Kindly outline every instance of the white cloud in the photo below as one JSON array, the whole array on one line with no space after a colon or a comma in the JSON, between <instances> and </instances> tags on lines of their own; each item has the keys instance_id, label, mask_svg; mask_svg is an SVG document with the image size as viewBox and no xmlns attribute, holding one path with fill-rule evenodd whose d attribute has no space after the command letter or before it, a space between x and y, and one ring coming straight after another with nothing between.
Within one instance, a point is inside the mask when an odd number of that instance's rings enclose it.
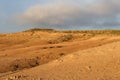
<instances>
[{"instance_id":1,"label":"white cloud","mask_svg":"<svg viewBox=\"0 0 120 80\"><path fill-rule=\"evenodd\" d=\"M118 18L116 18L116 14L117 16L120 12L119 6L120 2L119 0L91 0L91 2L87 0L85 1L87 2L80 0L57 0L59 1L54 1L54 3L45 5L38 5L31 7L18 17L17 18L21 25L22 24L27 24L40 26L41 25L52 25L50 26L64 25L62 26L67 25L77 26L84 25L92 25L96 24L101 25L101 21L102 23L102 25L110 25L114 24L119 25L119 23L117 23Z\"/></svg>"}]
</instances>

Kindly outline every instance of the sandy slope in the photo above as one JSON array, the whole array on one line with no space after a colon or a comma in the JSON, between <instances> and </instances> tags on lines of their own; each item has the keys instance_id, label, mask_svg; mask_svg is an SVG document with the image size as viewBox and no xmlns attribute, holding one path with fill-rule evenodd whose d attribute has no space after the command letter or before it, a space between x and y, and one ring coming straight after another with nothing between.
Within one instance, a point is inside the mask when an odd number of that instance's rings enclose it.
<instances>
[{"instance_id":1,"label":"sandy slope","mask_svg":"<svg viewBox=\"0 0 120 80\"><path fill-rule=\"evenodd\" d=\"M7 76L23 75L20 80L54 80L120 80L120 42L116 42L102 46L89 49L81 51L79 51L75 53L65 56L57 60L55 60L46 64L30 69L26 70L28 69L12 74Z\"/></svg>"},{"instance_id":2,"label":"sandy slope","mask_svg":"<svg viewBox=\"0 0 120 80\"><path fill-rule=\"evenodd\" d=\"M12 34L0 35L0 70L0 74L2 73L6 73L6 72L19 70L27 68L31 68L39 65L44 64L51 61L59 58L68 54L70 54L77 51L94 47L99 46L113 42L118 41L120 40L120 36L104 35L95 35L87 33L70 33L56 32L58 33L52 32L47 32L37 31L39 32L34 32L34 34L31 32L24 32L16 33Z\"/></svg>"},{"instance_id":3,"label":"sandy slope","mask_svg":"<svg viewBox=\"0 0 120 80\"><path fill-rule=\"evenodd\" d=\"M10 34L0 34L0 80L52 80L111 80L109 79L114 80L119 80L119 69L119 55L120 41L120 36L112 33L104 34L105 33L99 34L86 32L86 33L82 32L82 33L78 32L73 33L69 32L65 33L66 32L42 31L29 31L27 32L22 32Z\"/></svg>"}]
</instances>

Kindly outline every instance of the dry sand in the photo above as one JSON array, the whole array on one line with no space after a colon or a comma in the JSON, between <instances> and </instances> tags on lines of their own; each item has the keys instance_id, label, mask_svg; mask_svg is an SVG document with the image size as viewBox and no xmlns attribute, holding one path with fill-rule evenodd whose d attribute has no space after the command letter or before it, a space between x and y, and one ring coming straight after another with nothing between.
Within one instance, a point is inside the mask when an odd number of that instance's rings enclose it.
<instances>
[{"instance_id":1,"label":"dry sand","mask_svg":"<svg viewBox=\"0 0 120 80\"><path fill-rule=\"evenodd\" d=\"M88 34L77 34L73 33L72 35L67 33L51 33L49 36L49 32L36 32L33 37L33 34L31 37L30 32L24 32L20 33L10 34L0 36L0 42L1 40L0 47L0 80L120 80L120 51L120 36L118 35L93 35L86 33Z\"/></svg>"}]
</instances>

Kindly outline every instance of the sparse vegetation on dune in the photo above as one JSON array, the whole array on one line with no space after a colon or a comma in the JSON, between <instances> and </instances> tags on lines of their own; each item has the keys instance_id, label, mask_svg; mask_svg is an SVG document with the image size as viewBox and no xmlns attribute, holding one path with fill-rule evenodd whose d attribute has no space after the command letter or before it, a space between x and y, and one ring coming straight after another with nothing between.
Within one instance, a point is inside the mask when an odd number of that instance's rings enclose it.
<instances>
[{"instance_id":1,"label":"sparse vegetation on dune","mask_svg":"<svg viewBox=\"0 0 120 80\"><path fill-rule=\"evenodd\" d=\"M61 32L68 33L83 33L88 34L99 35L102 34L100 35L104 34L102 35L106 34L119 35L120 35L120 30L69 30L71 31L67 30L69 31L63 31Z\"/></svg>"},{"instance_id":2,"label":"sparse vegetation on dune","mask_svg":"<svg viewBox=\"0 0 120 80\"><path fill-rule=\"evenodd\" d=\"M24 59L17 59L13 61L10 65L10 71L22 70L23 69L27 68L31 68L39 65L40 64L40 60L39 57L34 57L36 58Z\"/></svg>"},{"instance_id":3,"label":"sparse vegetation on dune","mask_svg":"<svg viewBox=\"0 0 120 80\"><path fill-rule=\"evenodd\" d=\"M22 32L6 34L0 34L0 64L3 64L1 65L0 66L0 74L12 71L20 71L24 69L28 69L45 64L51 61L59 58L77 51L103 45L106 44L118 41L120 41L120 30L63 30L45 29L35 28L33 29L27 30Z\"/></svg>"},{"instance_id":4,"label":"sparse vegetation on dune","mask_svg":"<svg viewBox=\"0 0 120 80\"><path fill-rule=\"evenodd\" d=\"M96 35L99 34L109 34L120 35L120 30L58 30L46 28L45 29L39 28L32 28L34 29L30 29L23 32L32 32L41 31L48 32L52 32L56 33L54 32L58 33L56 32L61 33L85 33L89 34L87 33Z\"/></svg>"},{"instance_id":5,"label":"sparse vegetation on dune","mask_svg":"<svg viewBox=\"0 0 120 80\"><path fill-rule=\"evenodd\" d=\"M57 30L46 28L34 28L32 29L31 29L23 31L24 32L29 32L42 31L51 32L52 30L52 32Z\"/></svg>"},{"instance_id":6,"label":"sparse vegetation on dune","mask_svg":"<svg viewBox=\"0 0 120 80\"><path fill-rule=\"evenodd\" d=\"M61 43L62 42L66 42L74 39L74 36L71 34L63 34L65 35L61 35L53 40L48 41L48 43L53 44Z\"/></svg>"}]
</instances>

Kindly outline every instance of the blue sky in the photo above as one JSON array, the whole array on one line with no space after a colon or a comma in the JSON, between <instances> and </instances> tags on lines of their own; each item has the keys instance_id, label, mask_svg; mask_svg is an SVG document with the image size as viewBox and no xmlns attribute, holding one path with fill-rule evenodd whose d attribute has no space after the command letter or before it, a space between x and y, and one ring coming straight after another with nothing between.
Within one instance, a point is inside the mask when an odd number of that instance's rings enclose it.
<instances>
[{"instance_id":1,"label":"blue sky","mask_svg":"<svg viewBox=\"0 0 120 80\"><path fill-rule=\"evenodd\" d=\"M44 1L42 0L0 0L0 33L5 33L3 32L8 33L6 32L10 33L8 32L14 32L22 30L23 30L27 27L22 26L24 27L20 26L16 25L17 24L12 24L10 21L10 20L12 17L12 16L22 13L27 9L32 6L39 4L44 4Z\"/></svg>"},{"instance_id":2,"label":"blue sky","mask_svg":"<svg viewBox=\"0 0 120 80\"><path fill-rule=\"evenodd\" d=\"M120 5L120 1L118 0L77 0L0 0L0 33L5 33L21 31L27 29L35 27L46 28L65 29L120 29L120 8L119 10Z\"/></svg>"}]
</instances>

